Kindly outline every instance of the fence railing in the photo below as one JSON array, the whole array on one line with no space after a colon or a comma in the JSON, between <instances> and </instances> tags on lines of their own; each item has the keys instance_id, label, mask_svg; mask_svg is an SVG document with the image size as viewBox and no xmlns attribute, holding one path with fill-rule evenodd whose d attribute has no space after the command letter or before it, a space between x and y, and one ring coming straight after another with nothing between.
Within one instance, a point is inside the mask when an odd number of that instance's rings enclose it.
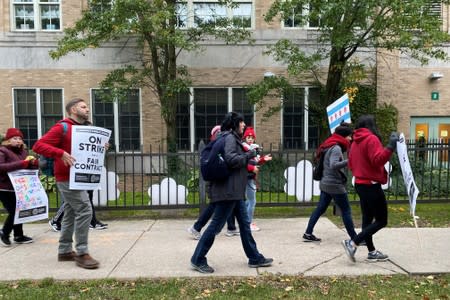
<instances>
[{"instance_id":1,"label":"fence railing","mask_svg":"<svg viewBox=\"0 0 450 300\"><path fill-rule=\"evenodd\" d=\"M105 170L102 189L94 193L94 203L101 209L157 209L180 208L199 208L208 202L205 196L205 183L201 180L199 170L199 152L168 153L159 151L147 153L136 152L122 153L109 152L106 157ZM287 151L271 150L282 148L268 146L263 153L271 153L274 159L263 166L257 178L258 187L257 198L258 206L311 206L317 203L319 192L318 182L312 180L312 166L310 162L313 156L314 150L306 151ZM408 154L417 186L420 192L417 201L438 202L450 202L448 192L450 188L449 145L438 141L431 141L424 143L408 142ZM390 181L385 191L389 202L394 203L408 203L408 199L397 157L395 154L391 160L392 170L390 174ZM357 202L358 198L352 185L352 174L348 173L348 189L351 202ZM50 193L50 207L54 209L59 206L58 195Z\"/></svg>"}]
</instances>

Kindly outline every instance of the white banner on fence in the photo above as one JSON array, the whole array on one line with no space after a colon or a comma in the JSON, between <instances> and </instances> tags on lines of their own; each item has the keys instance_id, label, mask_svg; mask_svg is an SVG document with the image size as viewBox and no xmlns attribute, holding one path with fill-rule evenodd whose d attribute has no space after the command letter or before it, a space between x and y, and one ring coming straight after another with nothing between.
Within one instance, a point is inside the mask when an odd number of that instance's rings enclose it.
<instances>
[{"instance_id":1,"label":"white banner on fence","mask_svg":"<svg viewBox=\"0 0 450 300\"><path fill-rule=\"evenodd\" d=\"M407 151L407 146L405 140L404 134L401 132L399 140L397 143L397 152L404 181L407 192L409 198L410 208L410 212L413 217L415 217L415 212L416 202L419 192L419 191L415 182L412 170L411 168Z\"/></svg>"},{"instance_id":2,"label":"white banner on fence","mask_svg":"<svg viewBox=\"0 0 450 300\"><path fill-rule=\"evenodd\" d=\"M48 197L40 181L38 174L39 170L33 170L23 169L12 172L8 172L8 175L14 188L16 196L16 206L14 224L20 224L48 218Z\"/></svg>"},{"instance_id":3,"label":"white banner on fence","mask_svg":"<svg viewBox=\"0 0 450 300\"><path fill-rule=\"evenodd\" d=\"M92 126L72 126L72 142L71 155L75 157L76 160L74 165L70 169L70 189L79 190L94 190L100 188L100 180L104 163L105 153L106 151L105 146L108 142L111 134L110 130L104 128Z\"/></svg>"},{"instance_id":4,"label":"white banner on fence","mask_svg":"<svg viewBox=\"0 0 450 300\"><path fill-rule=\"evenodd\" d=\"M331 133L334 133L336 127L343 121L348 122L346 123L351 123L350 109L349 100L348 94L345 94L326 108L327 112L328 120Z\"/></svg>"}]
</instances>

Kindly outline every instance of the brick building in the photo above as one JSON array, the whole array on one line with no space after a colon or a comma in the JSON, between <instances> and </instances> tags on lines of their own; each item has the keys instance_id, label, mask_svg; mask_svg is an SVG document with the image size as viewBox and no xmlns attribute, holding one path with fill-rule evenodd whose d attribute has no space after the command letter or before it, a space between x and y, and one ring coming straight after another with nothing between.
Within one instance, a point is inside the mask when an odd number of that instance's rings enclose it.
<instances>
[{"instance_id":1,"label":"brick building","mask_svg":"<svg viewBox=\"0 0 450 300\"><path fill-rule=\"evenodd\" d=\"M93 123L113 130L113 145L120 151L148 149L150 145L154 148L164 143L165 127L161 115L159 102L149 89L144 88L130 92L127 103L104 103L99 100L98 93L99 83L109 71L122 64L131 62L135 50L131 47L123 47L122 43L112 42L97 49L88 49L82 54L72 53L56 61L51 59L47 52L55 48L57 40L62 37L62 30L73 25L84 9L88 9L88 1L40 0L0 0L0 103L4 110L0 122L0 133L12 126L20 128L25 134L27 143L31 145L57 120L63 117L65 103L74 97L85 98L90 105ZM284 98L285 109L265 120L263 116L265 109L256 111L247 101L243 87L273 74L278 75L285 74L285 67L262 53L268 45L274 44L279 38L292 38L305 47L314 47L314 24L301 28L290 22L264 23L263 16L272 2L268 0L240 0L238 8L224 13L238 15L253 31L254 45L242 44L231 46L216 41L204 42L205 51L199 54L186 53L181 56L180 62L188 66L193 79L191 94L180 97L177 121L179 150L193 151L201 139L206 139L211 128L222 119L227 111L234 110L243 112L247 123L255 126L259 143L283 144L284 149L304 148L315 148L319 142L317 129L310 124L308 111L304 109L304 104L318 99L318 91L309 77L298 81L299 92ZM399 110L399 130L412 139L422 133L427 138L446 138L450 129L450 71L448 63L432 62L427 66L423 67L395 53L388 53L380 50L371 54L359 53L360 61L377 62L378 101L393 103ZM205 11L218 3L213 0L198 1L188 0L183 8L187 11L200 10ZM444 19L444 30L449 30L448 20L449 8L439 6L439 12ZM278 97L270 96L266 100L267 104L277 104L282 100ZM191 19L186 19L185 27L193 26Z\"/></svg>"}]
</instances>

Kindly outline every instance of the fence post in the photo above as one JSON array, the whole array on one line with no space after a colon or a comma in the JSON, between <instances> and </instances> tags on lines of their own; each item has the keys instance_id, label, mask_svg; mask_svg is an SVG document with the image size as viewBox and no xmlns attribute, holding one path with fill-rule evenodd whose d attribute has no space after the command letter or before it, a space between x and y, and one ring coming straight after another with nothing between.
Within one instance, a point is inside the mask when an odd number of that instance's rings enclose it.
<instances>
[{"instance_id":1,"label":"fence post","mask_svg":"<svg viewBox=\"0 0 450 300\"><path fill-rule=\"evenodd\" d=\"M199 215L205 210L207 206L206 199L206 184L202 176L201 171L200 171L199 172L199 209ZM200 140L198 148L199 162L199 170L200 170L200 160L201 153L205 146L204 140Z\"/></svg>"}]
</instances>

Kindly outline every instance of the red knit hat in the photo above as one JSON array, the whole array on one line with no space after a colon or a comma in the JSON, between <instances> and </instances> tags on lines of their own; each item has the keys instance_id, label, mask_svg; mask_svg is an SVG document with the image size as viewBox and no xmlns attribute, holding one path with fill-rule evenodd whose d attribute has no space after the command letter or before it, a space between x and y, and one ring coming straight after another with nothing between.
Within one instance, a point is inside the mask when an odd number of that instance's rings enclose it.
<instances>
[{"instance_id":1,"label":"red knit hat","mask_svg":"<svg viewBox=\"0 0 450 300\"><path fill-rule=\"evenodd\" d=\"M244 140L247 136L251 136L255 139L256 139L256 135L254 129L252 127L248 126L245 130L243 136Z\"/></svg>"},{"instance_id":2,"label":"red knit hat","mask_svg":"<svg viewBox=\"0 0 450 300\"><path fill-rule=\"evenodd\" d=\"M13 137L19 136L20 137L23 139L23 134L19 129L15 128L8 128L5 135L5 140L7 140Z\"/></svg>"}]
</instances>

